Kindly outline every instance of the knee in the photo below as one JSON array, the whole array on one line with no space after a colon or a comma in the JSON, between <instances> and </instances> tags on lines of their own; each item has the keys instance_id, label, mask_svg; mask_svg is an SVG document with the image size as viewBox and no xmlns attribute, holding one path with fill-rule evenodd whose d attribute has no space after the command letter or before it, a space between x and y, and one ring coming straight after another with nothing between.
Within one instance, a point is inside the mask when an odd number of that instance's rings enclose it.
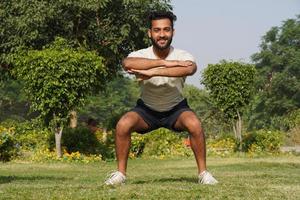
<instances>
[{"instance_id":1,"label":"knee","mask_svg":"<svg viewBox=\"0 0 300 200\"><path fill-rule=\"evenodd\" d=\"M130 134L131 131L133 126L132 127L132 123L131 121L128 117L124 117L124 115L118 122L116 126L116 134L120 136L124 136Z\"/></svg>"},{"instance_id":2,"label":"knee","mask_svg":"<svg viewBox=\"0 0 300 200\"><path fill-rule=\"evenodd\" d=\"M201 123L197 118L197 120L193 119L194 120L189 120L186 125L188 127L186 127L189 133L194 136L198 136L203 134L203 131Z\"/></svg>"}]
</instances>

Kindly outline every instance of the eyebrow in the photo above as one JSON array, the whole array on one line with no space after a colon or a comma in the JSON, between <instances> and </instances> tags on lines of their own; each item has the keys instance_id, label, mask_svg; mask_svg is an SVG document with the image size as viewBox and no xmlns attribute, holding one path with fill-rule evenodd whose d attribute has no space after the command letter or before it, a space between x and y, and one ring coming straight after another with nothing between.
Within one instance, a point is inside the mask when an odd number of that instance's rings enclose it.
<instances>
[{"instance_id":1,"label":"eyebrow","mask_svg":"<svg viewBox=\"0 0 300 200\"><path fill-rule=\"evenodd\" d=\"M151 27L155 30L160 29L171 29L173 28L169 26L167 27L161 27L163 28L159 27Z\"/></svg>"}]
</instances>

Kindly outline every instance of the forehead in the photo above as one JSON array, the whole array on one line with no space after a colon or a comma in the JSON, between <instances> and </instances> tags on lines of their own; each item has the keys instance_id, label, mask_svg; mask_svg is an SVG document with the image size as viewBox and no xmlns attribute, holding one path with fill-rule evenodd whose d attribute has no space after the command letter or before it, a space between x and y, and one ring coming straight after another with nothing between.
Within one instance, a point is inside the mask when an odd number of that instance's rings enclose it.
<instances>
[{"instance_id":1,"label":"forehead","mask_svg":"<svg viewBox=\"0 0 300 200\"><path fill-rule=\"evenodd\" d=\"M152 28L159 28L172 27L171 21L167 18L162 19L152 20Z\"/></svg>"}]
</instances>

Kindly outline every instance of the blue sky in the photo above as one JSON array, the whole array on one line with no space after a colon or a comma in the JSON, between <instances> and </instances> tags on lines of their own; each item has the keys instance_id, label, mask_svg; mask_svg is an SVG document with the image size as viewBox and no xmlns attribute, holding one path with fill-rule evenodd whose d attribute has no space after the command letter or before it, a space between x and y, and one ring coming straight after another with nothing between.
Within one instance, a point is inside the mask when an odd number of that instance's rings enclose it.
<instances>
[{"instance_id":1,"label":"blue sky","mask_svg":"<svg viewBox=\"0 0 300 200\"><path fill-rule=\"evenodd\" d=\"M263 35L274 26L281 26L282 22L290 18L294 18L300 14L300 0L172 0L173 10L177 17L175 24L175 34L173 42L174 47L186 50L193 54L197 60L198 70L192 77L188 77L187 82L201 88L200 81L201 71L210 63L217 63L222 59L247 62L250 62L250 56L259 51L259 46Z\"/></svg>"}]
</instances>

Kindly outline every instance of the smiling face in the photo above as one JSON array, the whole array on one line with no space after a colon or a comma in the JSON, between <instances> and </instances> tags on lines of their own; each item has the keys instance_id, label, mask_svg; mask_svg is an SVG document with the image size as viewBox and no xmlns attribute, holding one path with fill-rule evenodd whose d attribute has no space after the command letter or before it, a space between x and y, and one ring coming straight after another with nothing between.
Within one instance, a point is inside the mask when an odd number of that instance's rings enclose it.
<instances>
[{"instance_id":1,"label":"smiling face","mask_svg":"<svg viewBox=\"0 0 300 200\"><path fill-rule=\"evenodd\" d=\"M151 29L148 30L148 35L151 40L154 47L159 50L165 50L169 48L173 38L174 30L172 27L171 21L167 18L162 18L164 19L152 20L152 25Z\"/></svg>"}]
</instances>

